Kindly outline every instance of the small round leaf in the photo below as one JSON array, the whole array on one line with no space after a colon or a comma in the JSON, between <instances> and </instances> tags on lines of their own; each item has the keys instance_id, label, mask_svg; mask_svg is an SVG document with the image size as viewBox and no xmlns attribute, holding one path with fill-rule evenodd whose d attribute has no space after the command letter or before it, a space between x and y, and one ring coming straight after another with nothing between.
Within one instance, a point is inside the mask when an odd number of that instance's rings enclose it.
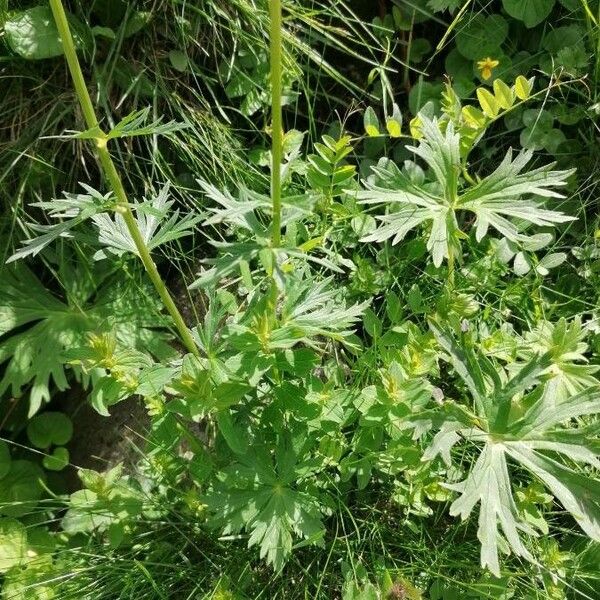
<instances>
[{"instance_id":1,"label":"small round leaf","mask_svg":"<svg viewBox=\"0 0 600 600\"><path fill-rule=\"evenodd\" d=\"M64 469L69 463L69 453L67 449L63 447L58 447L53 450L52 454L45 456L43 460L43 464L45 468L51 471L60 471Z\"/></svg>"},{"instance_id":2,"label":"small round leaf","mask_svg":"<svg viewBox=\"0 0 600 600\"><path fill-rule=\"evenodd\" d=\"M27 428L28 437L32 444L38 448L44 449L48 448L52 445L61 446L66 444L71 439L73 432L73 426L71 420L64 413L56 412L46 412L37 415L31 419Z\"/></svg>"}]
</instances>

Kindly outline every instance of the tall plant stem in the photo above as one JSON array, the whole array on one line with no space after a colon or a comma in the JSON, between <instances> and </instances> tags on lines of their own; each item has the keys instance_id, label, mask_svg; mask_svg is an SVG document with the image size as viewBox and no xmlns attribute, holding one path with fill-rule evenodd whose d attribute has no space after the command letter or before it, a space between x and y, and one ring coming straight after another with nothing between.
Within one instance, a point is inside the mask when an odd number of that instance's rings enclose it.
<instances>
[{"instance_id":1,"label":"tall plant stem","mask_svg":"<svg viewBox=\"0 0 600 600\"><path fill-rule=\"evenodd\" d=\"M270 71L272 102L272 162L271 179L272 223L271 241L274 248L281 245L281 167L283 156L282 93L282 11L281 0L270 0Z\"/></svg>"},{"instance_id":2,"label":"tall plant stem","mask_svg":"<svg viewBox=\"0 0 600 600\"><path fill-rule=\"evenodd\" d=\"M104 174L117 200L116 212L121 214L137 250L139 256L149 276L165 307L171 316L182 341L189 352L198 355L199 351L188 328L185 323L158 271L133 215L123 184L107 147L107 136L101 129L82 73L65 11L61 0L48 0L61 38L64 51L76 93L88 128L98 132L97 136L94 140L99 160Z\"/></svg>"}]
</instances>

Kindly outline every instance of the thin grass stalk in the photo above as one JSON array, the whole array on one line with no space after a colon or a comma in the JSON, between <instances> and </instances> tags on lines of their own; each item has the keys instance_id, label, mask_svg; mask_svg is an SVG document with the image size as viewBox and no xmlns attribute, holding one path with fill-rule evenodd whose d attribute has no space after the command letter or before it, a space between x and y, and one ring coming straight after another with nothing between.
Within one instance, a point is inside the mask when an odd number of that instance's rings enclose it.
<instances>
[{"instance_id":1,"label":"thin grass stalk","mask_svg":"<svg viewBox=\"0 0 600 600\"><path fill-rule=\"evenodd\" d=\"M198 356L199 350L182 316L159 273L141 233L131 209L123 184L107 147L107 136L101 129L81 69L65 11L61 0L49 0L50 5L61 39L64 52L66 58L76 94L88 128L98 132L97 137L93 140L104 175L108 181L117 201L115 211L122 215L130 235L133 240L140 258L164 306L172 318L183 343L188 351Z\"/></svg>"},{"instance_id":2,"label":"thin grass stalk","mask_svg":"<svg viewBox=\"0 0 600 600\"><path fill-rule=\"evenodd\" d=\"M271 187L272 213L272 227L271 236L272 246L276 248L281 245L281 167L283 156L282 93L282 13L281 0L271 0L269 4L270 12L270 65L272 128L272 152Z\"/></svg>"}]
</instances>

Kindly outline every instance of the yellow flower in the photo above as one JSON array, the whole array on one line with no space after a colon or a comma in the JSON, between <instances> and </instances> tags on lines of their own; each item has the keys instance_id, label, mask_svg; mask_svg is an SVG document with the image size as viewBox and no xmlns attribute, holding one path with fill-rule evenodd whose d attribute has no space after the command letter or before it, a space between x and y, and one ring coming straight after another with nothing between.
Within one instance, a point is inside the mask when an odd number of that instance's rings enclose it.
<instances>
[{"instance_id":1,"label":"yellow flower","mask_svg":"<svg viewBox=\"0 0 600 600\"><path fill-rule=\"evenodd\" d=\"M491 58L487 56L486 58L477 62L477 67L480 72L483 79L486 80L490 78L492 74L492 69L499 65L499 61Z\"/></svg>"}]
</instances>

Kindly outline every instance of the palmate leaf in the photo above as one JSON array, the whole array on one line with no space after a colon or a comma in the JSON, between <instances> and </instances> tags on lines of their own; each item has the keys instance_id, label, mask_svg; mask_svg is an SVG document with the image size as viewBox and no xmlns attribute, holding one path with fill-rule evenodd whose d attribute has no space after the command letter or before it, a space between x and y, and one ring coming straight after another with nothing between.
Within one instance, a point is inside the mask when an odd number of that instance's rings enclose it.
<instances>
[{"instance_id":1,"label":"palmate leaf","mask_svg":"<svg viewBox=\"0 0 600 600\"><path fill-rule=\"evenodd\" d=\"M365 302L352 305L347 307L340 297L339 291L331 286L332 278L328 278L319 282L303 280L291 280L286 291L286 296L281 311L280 335L284 336L295 330L301 332L303 341L307 341L318 336L341 340L353 333L352 327L361 317L370 302Z\"/></svg>"},{"instance_id":2,"label":"palmate leaf","mask_svg":"<svg viewBox=\"0 0 600 600\"><path fill-rule=\"evenodd\" d=\"M180 210L176 209L169 214L175 200L168 200L170 187L168 183L160 190L159 194L150 200L145 200L141 203L135 203L132 207L141 235L148 249L152 250L166 243L191 235L196 224L200 221L201 217L191 212L179 219ZM108 214L99 214L92 216L92 220L98 229L100 243L104 245L109 252L119 255L129 252L137 255L138 251L125 223L123 216L117 212L112 219ZM96 260L106 257L104 249L95 254Z\"/></svg>"},{"instance_id":3,"label":"palmate leaf","mask_svg":"<svg viewBox=\"0 0 600 600\"><path fill-rule=\"evenodd\" d=\"M206 288L214 285L225 278L237 274L245 269L249 271L249 263L260 257L263 262L263 267L269 264L269 271L273 270L273 274L277 285L282 289L285 285L285 279L284 267L289 266L291 260L304 261L315 264L337 273L344 272L334 261L337 257L325 248L320 248L325 256L315 256L302 248L286 247L272 248L265 239L255 241L233 242L225 242L211 241L210 243L221 252L216 258L203 259L203 263L211 267L200 272L199 277L190 285L188 289ZM332 255L332 261L328 257Z\"/></svg>"},{"instance_id":4,"label":"palmate leaf","mask_svg":"<svg viewBox=\"0 0 600 600\"><path fill-rule=\"evenodd\" d=\"M518 350L519 359L529 360L533 354L543 352L550 352L552 356L552 364L548 370L548 376L545 385L545 394L559 402L566 399L591 386L598 384L598 380L595 376L600 367L596 365L589 364L585 354L588 348L585 339L587 332L578 317L569 323L562 317L556 324L545 321L541 322L535 329L525 334L523 343Z\"/></svg>"},{"instance_id":5,"label":"palmate leaf","mask_svg":"<svg viewBox=\"0 0 600 600\"><path fill-rule=\"evenodd\" d=\"M218 484L203 498L211 514L211 523L222 528L224 536L245 530L250 533L248 546L260 545L260 555L279 572L291 552L294 535L305 539L312 543L319 543L324 533L319 506L319 499L302 489L302 480L316 470L314 463L303 461L283 439L278 446L274 461L265 448L254 447L247 454L238 455L239 462L227 467L220 475Z\"/></svg>"},{"instance_id":6,"label":"palmate leaf","mask_svg":"<svg viewBox=\"0 0 600 600\"><path fill-rule=\"evenodd\" d=\"M270 293L256 294L240 320L227 324L227 342L238 349L262 351L271 354L276 351L290 349L301 344L314 347L318 347L328 340L343 342L353 333L353 327L359 319L367 306L368 302L347 306L340 291L331 286L332 278L317 281L288 274L284 284L284 297L276 319L271 318L273 309L269 309Z\"/></svg>"},{"instance_id":7,"label":"palmate leaf","mask_svg":"<svg viewBox=\"0 0 600 600\"><path fill-rule=\"evenodd\" d=\"M114 199L111 193L104 195L84 183L79 184L86 190L87 194L73 194L64 192L64 197L47 201L32 203L31 206L43 209L50 218L58 220L56 224L46 225L32 223L28 224L33 230L43 234L38 237L23 241L23 247L8 259L8 263L30 256L34 256L58 238L71 237L73 229L88 219L93 217L114 207Z\"/></svg>"},{"instance_id":8,"label":"palmate leaf","mask_svg":"<svg viewBox=\"0 0 600 600\"><path fill-rule=\"evenodd\" d=\"M396 244L415 228L428 226L427 246L436 267L451 255L460 258L460 240L467 234L459 229L457 215L461 210L475 214L475 236L479 242L492 227L508 240L521 242L529 238L520 231L519 221L541 226L552 226L575 219L560 212L544 208L540 198L563 198L555 189L566 185L566 178L575 171L551 171L553 164L522 172L532 157L532 152L522 152L513 159L512 151L508 152L497 169L477 183L469 184L463 181L460 175L463 167L460 156L460 136L450 121L442 133L439 122L420 115L422 137L418 146L409 148L427 164L432 181L415 181L406 168L400 170L390 160L373 168L376 178L374 182L368 180L364 182L365 189L356 193L362 204L381 204L389 210L376 218L383 224L360 241L367 242L380 242L390 239Z\"/></svg>"},{"instance_id":9,"label":"palmate leaf","mask_svg":"<svg viewBox=\"0 0 600 600\"><path fill-rule=\"evenodd\" d=\"M560 398L555 397L545 391L543 379L552 358L552 353L532 357L510 378L491 373L492 362L468 348L459 346L450 333L432 324L434 334L448 355L458 374L473 396L478 421L476 425L456 419L457 413L443 424L422 458L427 461L439 454L449 464L451 448L462 440L470 441L482 449L464 482L447 486L461 494L450 506L450 513L466 519L479 503L478 537L481 543L481 564L498 577L500 573L499 553L501 531L509 548L518 556L531 560L532 556L523 543L519 532L532 535L534 530L520 518L513 495L508 457L540 480L571 515L587 535L600 541L600 480L582 469L576 470L571 464L576 463L595 469L600 469L600 463L586 428L572 426L573 422L583 417L589 418L600 413L600 385L588 386L576 395Z\"/></svg>"},{"instance_id":10,"label":"palmate leaf","mask_svg":"<svg viewBox=\"0 0 600 600\"><path fill-rule=\"evenodd\" d=\"M20 263L2 268L0 272L0 364L3 369L0 379L0 397L8 391L17 398L29 390L29 414L33 415L51 396L51 385L63 391L68 385L64 353L66 349L85 345L87 334L113 329L120 342L128 346L147 350L155 356L168 356L171 352L167 343L168 337L155 327L168 325L160 316L156 301L137 284L126 283L115 277L105 279L97 274L89 286L82 286L80 293L72 294L64 301L52 295L30 270ZM90 266L80 265L80 269L72 279L82 281L90 278Z\"/></svg>"},{"instance_id":11,"label":"palmate leaf","mask_svg":"<svg viewBox=\"0 0 600 600\"><path fill-rule=\"evenodd\" d=\"M522 151L513 160L511 149L496 170L475 185L470 187L460 194L457 204L459 209L470 211L476 214L476 238L479 242L487 233L490 225L510 241L518 241L528 238L520 233L517 227L509 218L519 219L535 225L548 226L571 221L576 219L560 212L545 209L540 202L530 197L549 198L563 198L564 196L551 188L565 187L567 178L574 173L574 169L566 171L551 171L553 164L546 165L527 172L522 172L534 154L529 151Z\"/></svg>"},{"instance_id":12,"label":"palmate leaf","mask_svg":"<svg viewBox=\"0 0 600 600\"><path fill-rule=\"evenodd\" d=\"M211 184L203 180L197 181L209 199L216 203L217 207L208 208L213 215L203 222L203 226L225 223L233 227L244 230L259 238L265 239L269 237L269 229L262 222L269 221L272 210L272 203L269 197L242 186L238 191L238 198L234 197L228 190L221 191ZM282 200L282 226L285 226L302 218L311 215L315 199L308 194L293 196L285 196Z\"/></svg>"},{"instance_id":13,"label":"palmate leaf","mask_svg":"<svg viewBox=\"0 0 600 600\"><path fill-rule=\"evenodd\" d=\"M226 190L222 191L202 180L198 180L200 185L209 199L218 205L208 209L212 215L203 222L203 226L226 224L238 231L241 239L235 242L224 242L211 239L209 243L219 250L219 256L202 260L209 268L201 272L198 278L190 285L189 289L204 288L214 285L223 279L243 271L250 274L250 263L260 256L264 266L270 273L271 269L278 284L282 288L284 279L282 268L293 259L311 262L334 272L342 272L341 268L336 264L337 258L330 260L331 253L322 246L320 239L310 240L306 249L302 247L284 246L273 249L270 245L270 229L264 223L269 221L272 208L270 199L266 196L243 187L239 190L237 199ZM282 199L282 226L286 226L311 214L315 199L309 193L301 196L288 196ZM322 252L321 257L309 252L316 248Z\"/></svg>"}]
</instances>

